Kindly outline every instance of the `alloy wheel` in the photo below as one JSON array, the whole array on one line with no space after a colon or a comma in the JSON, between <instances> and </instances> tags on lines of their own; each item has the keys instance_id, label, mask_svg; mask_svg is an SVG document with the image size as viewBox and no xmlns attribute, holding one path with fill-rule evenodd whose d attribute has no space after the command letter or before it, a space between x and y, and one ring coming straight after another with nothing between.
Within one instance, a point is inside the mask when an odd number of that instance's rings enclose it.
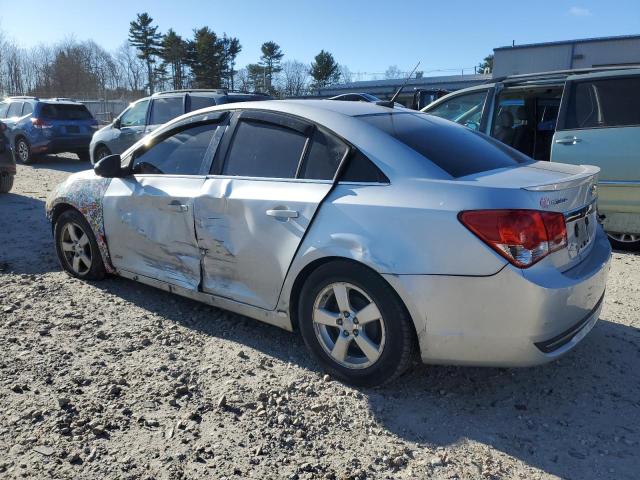
<instances>
[{"instance_id":1,"label":"alloy wheel","mask_svg":"<svg viewBox=\"0 0 640 480\"><path fill-rule=\"evenodd\" d=\"M89 237L79 225L75 223L69 222L63 228L60 238L60 243L61 249L69 266L78 275L84 275L88 273L91 268L92 262L92 257Z\"/></svg>"},{"instance_id":2,"label":"alloy wheel","mask_svg":"<svg viewBox=\"0 0 640 480\"><path fill-rule=\"evenodd\" d=\"M379 359L384 349L386 336L385 323L378 307L365 291L352 284L344 282L336 282L330 284L319 293L314 303L313 316L313 326L316 337L325 352L337 363L344 367L351 369L363 369L371 366Z\"/></svg>"},{"instance_id":3,"label":"alloy wheel","mask_svg":"<svg viewBox=\"0 0 640 480\"><path fill-rule=\"evenodd\" d=\"M635 243L640 241L640 235L627 233L607 233L609 237L619 242L624 243Z\"/></svg>"},{"instance_id":4,"label":"alloy wheel","mask_svg":"<svg viewBox=\"0 0 640 480\"><path fill-rule=\"evenodd\" d=\"M25 141L24 140L20 140L17 145L18 155L20 159L23 163L28 161L29 159L29 147Z\"/></svg>"}]
</instances>

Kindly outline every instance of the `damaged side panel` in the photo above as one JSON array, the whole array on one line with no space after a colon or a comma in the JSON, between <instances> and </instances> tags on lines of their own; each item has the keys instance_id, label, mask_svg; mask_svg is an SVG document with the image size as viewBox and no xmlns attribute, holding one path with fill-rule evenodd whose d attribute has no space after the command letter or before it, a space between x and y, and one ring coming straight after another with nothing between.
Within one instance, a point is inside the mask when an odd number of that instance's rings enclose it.
<instances>
[{"instance_id":1,"label":"damaged side panel","mask_svg":"<svg viewBox=\"0 0 640 480\"><path fill-rule=\"evenodd\" d=\"M47 201L46 208L47 217L51 220L56 207L63 204L70 205L82 213L91 227L99 248L105 268L108 273L114 273L115 269L112 264L109 250L106 241L103 214L103 197L110 184L111 179L96 176L91 169L71 176L54 190Z\"/></svg>"},{"instance_id":2,"label":"damaged side panel","mask_svg":"<svg viewBox=\"0 0 640 480\"><path fill-rule=\"evenodd\" d=\"M200 283L200 251L195 237L194 216L194 198L198 195L205 177L156 175L149 175L114 179L105 195L105 227L107 239L112 238L116 239L111 245L112 262L116 269L135 273L157 279L186 289L197 290Z\"/></svg>"}]
</instances>

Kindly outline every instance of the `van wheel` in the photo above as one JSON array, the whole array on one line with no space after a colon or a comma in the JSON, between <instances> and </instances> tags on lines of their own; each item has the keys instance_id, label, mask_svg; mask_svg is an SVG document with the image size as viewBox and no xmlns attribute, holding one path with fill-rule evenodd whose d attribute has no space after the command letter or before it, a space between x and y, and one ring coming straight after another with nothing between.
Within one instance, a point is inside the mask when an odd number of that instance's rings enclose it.
<instances>
[{"instance_id":1,"label":"van wheel","mask_svg":"<svg viewBox=\"0 0 640 480\"><path fill-rule=\"evenodd\" d=\"M0 175L0 193L7 193L12 189L14 181L14 175Z\"/></svg>"},{"instance_id":2,"label":"van wheel","mask_svg":"<svg viewBox=\"0 0 640 480\"><path fill-rule=\"evenodd\" d=\"M76 210L71 209L62 213L56 222L54 230L54 238L57 256L62 267L66 272L75 277L88 280L102 280L105 276L106 272L97 243L90 226L82 214Z\"/></svg>"},{"instance_id":3,"label":"van wheel","mask_svg":"<svg viewBox=\"0 0 640 480\"><path fill-rule=\"evenodd\" d=\"M26 165L31 164L33 160L33 156L29 145L27 141L23 137L19 137L16 141L15 146L17 157L22 163Z\"/></svg>"},{"instance_id":4,"label":"van wheel","mask_svg":"<svg viewBox=\"0 0 640 480\"><path fill-rule=\"evenodd\" d=\"M624 233L613 233L607 232L608 237L611 244L614 249L624 250L631 251L636 251L640 250L640 235L636 234Z\"/></svg>"},{"instance_id":5,"label":"van wheel","mask_svg":"<svg viewBox=\"0 0 640 480\"><path fill-rule=\"evenodd\" d=\"M102 145L98 147L97 147L95 151L94 152L94 159L95 161L94 165L96 163L107 156L111 155L111 152L106 146Z\"/></svg>"},{"instance_id":6,"label":"van wheel","mask_svg":"<svg viewBox=\"0 0 640 480\"><path fill-rule=\"evenodd\" d=\"M321 266L308 277L302 289L298 315L301 332L308 349L328 373L339 380L359 386L369 387L379 385L395 379L407 369L411 362L416 342L412 321L395 291L375 272L364 266L352 262L336 261Z\"/></svg>"}]
</instances>

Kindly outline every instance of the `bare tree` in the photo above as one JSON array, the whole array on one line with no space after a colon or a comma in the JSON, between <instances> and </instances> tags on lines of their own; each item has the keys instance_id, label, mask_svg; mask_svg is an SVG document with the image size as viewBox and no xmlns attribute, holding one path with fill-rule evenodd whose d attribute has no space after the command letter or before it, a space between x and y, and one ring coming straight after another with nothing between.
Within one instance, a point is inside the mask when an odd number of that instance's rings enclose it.
<instances>
[{"instance_id":1,"label":"bare tree","mask_svg":"<svg viewBox=\"0 0 640 480\"><path fill-rule=\"evenodd\" d=\"M249 76L247 68L244 68L237 70L234 76L234 80L233 82L236 88L237 88L241 91L249 91L251 88L251 80Z\"/></svg>"},{"instance_id":2,"label":"bare tree","mask_svg":"<svg viewBox=\"0 0 640 480\"><path fill-rule=\"evenodd\" d=\"M395 65L391 65L393 66L389 66L385 72L385 79L398 79L402 77L404 73Z\"/></svg>"},{"instance_id":3,"label":"bare tree","mask_svg":"<svg viewBox=\"0 0 640 480\"><path fill-rule=\"evenodd\" d=\"M121 89L130 91L139 96L145 88L146 63L138 57L135 49L125 42L117 50L115 55L117 64L122 74L122 80Z\"/></svg>"},{"instance_id":4,"label":"bare tree","mask_svg":"<svg viewBox=\"0 0 640 480\"><path fill-rule=\"evenodd\" d=\"M300 96L306 93L310 81L310 77L307 64L294 60L290 60L281 64L281 71L278 83L278 89L281 93L282 96Z\"/></svg>"}]
</instances>

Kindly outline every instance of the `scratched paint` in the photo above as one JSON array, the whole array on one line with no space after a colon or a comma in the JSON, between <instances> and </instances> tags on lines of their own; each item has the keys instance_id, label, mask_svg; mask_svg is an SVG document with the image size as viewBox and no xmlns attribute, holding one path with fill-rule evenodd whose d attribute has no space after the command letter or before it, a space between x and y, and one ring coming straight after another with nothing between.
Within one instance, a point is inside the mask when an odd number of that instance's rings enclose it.
<instances>
[{"instance_id":1,"label":"scratched paint","mask_svg":"<svg viewBox=\"0 0 640 480\"><path fill-rule=\"evenodd\" d=\"M82 213L89 224L95 237L107 272L111 273L115 272L110 257L105 236L102 201L111 179L96 176L91 170L72 175L68 180L57 186L47 201L46 209L48 219L52 220L52 212L57 205L64 204L69 204Z\"/></svg>"}]
</instances>

